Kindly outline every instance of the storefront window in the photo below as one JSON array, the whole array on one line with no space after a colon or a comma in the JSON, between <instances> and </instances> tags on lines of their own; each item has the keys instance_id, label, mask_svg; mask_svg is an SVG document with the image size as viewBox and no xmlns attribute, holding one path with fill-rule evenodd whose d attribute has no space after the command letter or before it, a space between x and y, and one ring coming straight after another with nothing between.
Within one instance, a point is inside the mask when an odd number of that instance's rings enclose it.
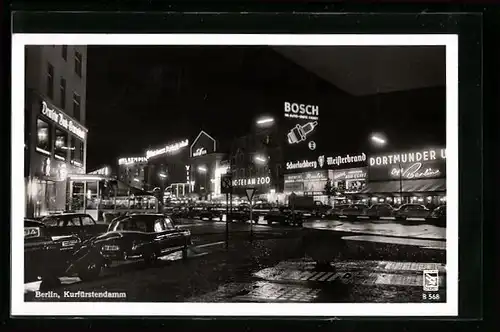
<instances>
[{"instance_id":1,"label":"storefront window","mask_svg":"<svg viewBox=\"0 0 500 332\"><path fill-rule=\"evenodd\" d=\"M83 164L83 150L84 144L82 141L75 137L71 137L70 147L71 151L71 162L77 166L82 166Z\"/></svg>"},{"instance_id":2,"label":"storefront window","mask_svg":"<svg viewBox=\"0 0 500 332\"><path fill-rule=\"evenodd\" d=\"M41 152L45 154L50 155L50 151L51 149L50 144L51 138L50 131L50 127L48 123L38 118L37 123L37 143L36 147L37 151Z\"/></svg>"},{"instance_id":3,"label":"storefront window","mask_svg":"<svg viewBox=\"0 0 500 332\"><path fill-rule=\"evenodd\" d=\"M62 160L66 160L66 155L68 148L67 144L68 138L68 134L63 131L59 129L56 129L55 135L54 146L54 154L56 159Z\"/></svg>"}]
</instances>

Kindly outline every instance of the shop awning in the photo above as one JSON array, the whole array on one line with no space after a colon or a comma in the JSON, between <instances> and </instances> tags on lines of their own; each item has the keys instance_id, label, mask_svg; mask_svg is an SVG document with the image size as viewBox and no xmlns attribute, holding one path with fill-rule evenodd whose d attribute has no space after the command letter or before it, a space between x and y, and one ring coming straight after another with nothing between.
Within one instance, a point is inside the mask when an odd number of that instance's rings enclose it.
<instances>
[{"instance_id":1,"label":"shop awning","mask_svg":"<svg viewBox=\"0 0 500 332\"><path fill-rule=\"evenodd\" d=\"M121 181L117 180L115 180L116 186L117 192L117 196L128 196L134 194L132 195L139 196L151 196L152 194L140 189L130 186L127 184Z\"/></svg>"},{"instance_id":2,"label":"shop awning","mask_svg":"<svg viewBox=\"0 0 500 332\"><path fill-rule=\"evenodd\" d=\"M401 191L404 193L414 193L437 192L442 192L446 191L446 179L421 179L417 180L403 180L400 185L400 181L394 181L374 182L368 183L366 187L362 190L361 190L360 194L391 193L398 193Z\"/></svg>"}]
</instances>

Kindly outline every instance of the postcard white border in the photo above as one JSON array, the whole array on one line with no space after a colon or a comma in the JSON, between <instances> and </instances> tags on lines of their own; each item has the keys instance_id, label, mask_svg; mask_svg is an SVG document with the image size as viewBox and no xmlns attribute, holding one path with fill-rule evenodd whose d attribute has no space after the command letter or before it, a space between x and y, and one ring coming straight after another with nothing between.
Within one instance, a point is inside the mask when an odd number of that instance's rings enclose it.
<instances>
[{"instance_id":1,"label":"postcard white border","mask_svg":"<svg viewBox=\"0 0 500 332\"><path fill-rule=\"evenodd\" d=\"M15 316L77 316L106 315L163 316L167 313L173 316L370 316L458 316L458 136L458 36L441 34L409 35L355 35L325 34L321 35L253 34L13 34L12 39L12 161L11 272L11 314ZM24 264L23 228L22 223L25 211L24 156L19 151L24 151L24 45L261 45L284 46L420 46L441 45L446 47L447 167L447 190L448 220L446 233L447 241L447 303L400 303L388 304L332 303L327 305L314 303L301 304L249 303L116 303L83 302L71 303L24 302L23 268Z\"/></svg>"}]
</instances>

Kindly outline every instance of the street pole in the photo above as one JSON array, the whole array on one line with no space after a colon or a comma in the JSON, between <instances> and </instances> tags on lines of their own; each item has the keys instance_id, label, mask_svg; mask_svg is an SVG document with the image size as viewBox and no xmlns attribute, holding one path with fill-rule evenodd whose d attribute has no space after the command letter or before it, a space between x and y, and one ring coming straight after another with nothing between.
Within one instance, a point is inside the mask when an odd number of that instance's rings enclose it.
<instances>
[{"instance_id":1,"label":"street pole","mask_svg":"<svg viewBox=\"0 0 500 332\"><path fill-rule=\"evenodd\" d=\"M399 175L400 193L400 205L404 204L403 203L403 195L402 178L402 170L401 163L399 163L399 173L400 177Z\"/></svg>"},{"instance_id":2,"label":"street pole","mask_svg":"<svg viewBox=\"0 0 500 332\"><path fill-rule=\"evenodd\" d=\"M253 217L252 215L253 211L252 200L250 200L250 221L251 225L250 230L250 239L252 242L253 238Z\"/></svg>"},{"instance_id":3,"label":"street pole","mask_svg":"<svg viewBox=\"0 0 500 332\"><path fill-rule=\"evenodd\" d=\"M226 193L226 235L225 233L226 239L226 250L228 249L229 231L229 195L230 194Z\"/></svg>"}]
</instances>

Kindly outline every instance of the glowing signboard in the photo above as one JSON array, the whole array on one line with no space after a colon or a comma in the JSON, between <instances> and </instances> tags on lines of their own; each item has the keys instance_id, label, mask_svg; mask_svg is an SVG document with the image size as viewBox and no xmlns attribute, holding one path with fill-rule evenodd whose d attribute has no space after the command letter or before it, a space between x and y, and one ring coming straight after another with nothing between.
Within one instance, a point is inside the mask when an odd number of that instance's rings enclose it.
<instances>
[{"instance_id":1,"label":"glowing signboard","mask_svg":"<svg viewBox=\"0 0 500 332\"><path fill-rule=\"evenodd\" d=\"M365 152L360 154L354 155L334 156L336 157L330 156L320 155L317 159L313 161L309 160L295 161L290 161L286 163L286 170L303 169L311 169L322 168L326 166L329 168L338 168L341 166L355 164L361 164L364 166L367 159Z\"/></svg>"},{"instance_id":2,"label":"glowing signboard","mask_svg":"<svg viewBox=\"0 0 500 332\"><path fill-rule=\"evenodd\" d=\"M369 157L369 181L396 180L401 179L405 180L422 179L442 178L446 177L446 148L429 148L410 152L396 153L392 153Z\"/></svg>"},{"instance_id":3,"label":"glowing signboard","mask_svg":"<svg viewBox=\"0 0 500 332\"><path fill-rule=\"evenodd\" d=\"M119 165L125 165L138 163L147 162L147 158L145 157L128 157L126 158L120 158L118 162Z\"/></svg>"},{"instance_id":4,"label":"glowing signboard","mask_svg":"<svg viewBox=\"0 0 500 332\"><path fill-rule=\"evenodd\" d=\"M420 151L412 152L398 153L394 153L385 155L370 157L370 166L381 166L397 164L412 163L431 161L438 160L442 160L446 159L446 149L442 148L443 149L428 149Z\"/></svg>"},{"instance_id":5,"label":"glowing signboard","mask_svg":"<svg viewBox=\"0 0 500 332\"><path fill-rule=\"evenodd\" d=\"M296 103L284 102L284 111L285 117L290 118L304 119L313 120L318 120L319 112L319 106L315 105L301 104Z\"/></svg>"},{"instance_id":6,"label":"glowing signboard","mask_svg":"<svg viewBox=\"0 0 500 332\"><path fill-rule=\"evenodd\" d=\"M271 180L269 176L265 176L267 177L244 178L240 179L234 179L233 182L233 186L238 186L257 185L263 185L270 184Z\"/></svg>"},{"instance_id":7,"label":"glowing signboard","mask_svg":"<svg viewBox=\"0 0 500 332\"><path fill-rule=\"evenodd\" d=\"M193 142L190 147L190 157L197 157L216 152L216 146L217 144L215 139L209 134L202 130L198 135Z\"/></svg>"},{"instance_id":8,"label":"glowing signboard","mask_svg":"<svg viewBox=\"0 0 500 332\"><path fill-rule=\"evenodd\" d=\"M361 154L352 156L348 154L344 156L328 157L327 158L327 165L332 166L340 166L346 164L358 163L366 161L367 158L365 153L361 153Z\"/></svg>"},{"instance_id":9,"label":"glowing signboard","mask_svg":"<svg viewBox=\"0 0 500 332\"><path fill-rule=\"evenodd\" d=\"M49 107L45 101L42 101L42 108L41 113L48 118L54 122L75 135L84 140L86 136L87 129L82 126L75 121L70 118L62 112L58 110Z\"/></svg>"},{"instance_id":10,"label":"glowing signboard","mask_svg":"<svg viewBox=\"0 0 500 332\"><path fill-rule=\"evenodd\" d=\"M347 169L349 170L335 171L334 171L332 175L332 179L335 181L346 180L351 180L364 179L367 177L367 173L366 169Z\"/></svg>"},{"instance_id":11,"label":"glowing signboard","mask_svg":"<svg viewBox=\"0 0 500 332\"><path fill-rule=\"evenodd\" d=\"M166 154L170 154L178 151L183 148L188 146L189 144L188 139L181 141L173 144L167 145L165 147L158 149L152 150L148 150L146 153L146 158L148 159L159 155Z\"/></svg>"},{"instance_id":12,"label":"glowing signboard","mask_svg":"<svg viewBox=\"0 0 500 332\"><path fill-rule=\"evenodd\" d=\"M197 148L193 153L194 158L195 157L200 156L207 154L207 150L204 148Z\"/></svg>"},{"instance_id":13,"label":"glowing signboard","mask_svg":"<svg viewBox=\"0 0 500 332\"><path fill-rule=\"evenodd\" d=\"M302 160L304 161L296 161L294 162L290 161L286 163L286 169L289 170L298 169L317 168L318 166L318 162L316 161Z\"/></svg>"},{"instance_id":14,"label":"glowing signboard","mask_svg":"<svg viewBox=\"0 0 500 332\"><path fill-rule=\"evenodd\" d=\"M405 168L403 167L399 168L399 167L392 168L391 172L391 176L398 177L402 177L406 179L429 178L436 177L440 175L441 171L438 169L430 167L424 167L421 162L417 162Z\"/></svg>"}]
</instances>

